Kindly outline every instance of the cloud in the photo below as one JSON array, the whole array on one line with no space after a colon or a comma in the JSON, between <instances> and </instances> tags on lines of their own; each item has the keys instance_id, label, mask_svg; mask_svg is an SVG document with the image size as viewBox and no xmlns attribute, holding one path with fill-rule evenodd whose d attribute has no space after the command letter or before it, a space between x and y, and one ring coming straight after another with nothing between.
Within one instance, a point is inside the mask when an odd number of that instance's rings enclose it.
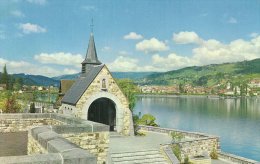
<instances>
[{"instance_id":1,"label":"cloud","mask_svg":"<svg viewBox=\"0 0 260 164\"><path fill-rule=\"evenodd\" d=\"M112 50L111 49L111 47L107 46L106 46L101 49L101 50L105 52Z\"/></svg>"},{"instance_id":2,"label":"cloud","mask_svg":"<svg viewBox=\"0 0 260 164\"><path fill-rule=\"evenodd\" d=\"M119 51L118 54L122 56L125 56L130 54L126 51Z\"/></svg>"},{"instance_id":3,"label":"cloud","mask_svg":"<svg viewBox=\"0 0 260 164\"><path fill-rule=\"evenodd\" d=\"M1 58L0 59L0 69L2 70L4 65L6 64L8 73L11 74L17 73L21 73L37 75L41 75L51 77L67 74L71 74L78 73L80 70L75 69L71 68L66 68L56 69L50 66L46 65L41 65L37 63L32 63L34 64L24 61L18 61L8 60Z\"/></svg>"},{"instance_id":4,"label":"cloud","mask_svg":"<svg viewBox=\"0 0 260 164\"><path fill-rule=\"evenodd\" d=\"M161 68L162 71L167 71L171 70L185 67L190 66L196 65L199 64L197 61L188 57L178 55L174 53L172 53L165 57L163 57L158 54L156 54L152 56L152 62L155 67L160 68Z\"/></svg>"},{"instance_id":5,"label":"cloud","mask_svg":"<svg viewBox=\"0 0 260 164\"><path fill-rule=\"evenodd\" d=\"M138 59L131 58L129 57L120 56L116 58L113 62L108 64L108 67L113 71L118 71L122 72L131 71L129 70L133 71L137 68L138 60Z\"/></svg>"},{"instance_id":6,"label":"cloud","mask_svg":"<svg viewBox=\"0 0 260 164\"><path fill-rule=\"evenodd\" d=\"M14 10L10 12L10 14L16 17L21 17L19 18L24 17L25 17L25 14L22 12L18 10Z\"/></svg>"},{"instance_id":7,"label":"cloud","mask_svg":"<svg viewBox=\"0 0 260 164\"><path fill-rule=\"evenodd\" d=\"M45 5L47 2L47 0L27 0L27 2L38 5Z\"/></svg>"},{"instance_id":8,"label":"cloud","mask_svg":"<svg viewBox=\"0 0 260 164\"><path fill-rule=\"evenodd\" d=\"M204 40L200 38L201 42L196 47L192 49L192 53L191 56L186 56L182 54L171 53L165 56L158 54L154 54L152 57L151 67L151 71L167 71L181 68L189 66L198 66L212 64L218 64L228 62L234 62L246 60L252 60L260 57L260 34L255 35L255 37L250 40L237 39L232 41L229 43L223 43L219 41L214 39ZM140 67L140 63L135 67L140 68L143 66Z\"/></svg>"},{"instance_id":9,"label":"cloud","mask_svg":"<svg viewBox=\"0 0 260 164\"><path fill-rule=\"evenodd\" d=\"M35 55L34 58L37 61L41 63L48 64L65 65L70 66L74 66L79 67L81 62L84 60L84 59L81 54L75 54L60 52L56 53L52 53L50 54L46 53L42 53L38 55Z\"/></svg>"},{"instance_id":10,"label":"cloud","mask_svg":"<svg viewBox=\"0 0 260 164\"><path fill-rule=\"evenodd\" d=\"M225 44L213 39L208 40L203 42L205 43L198 47L193 49L193 59L197 61L203 65L208 64L217 64L225 62L233 62L245 60L251 60L256 58L260 58L260 36L253 38L249 41L246 41L242 39L238 39L233 41L228 44Z\"/></svg>"},{"instance_id":11,"label":"cloud","mask_svg":"<svg viewBox=\"0 0 260 164\"><path fill-rule=\"evenodd\" d=\"M249 36L253 38L258 36L259 34L255 32L254 32L249 35Z\"/></svg>"},{"instance_id":12,"label":"cloud","mask_svg":"<svg viewBox=\"0 0 260 164\"><path fill-rule=\"evenodd\" d=\"M19 25L19 29L20 29L22 30L24 34L37 33L45 33L47 30L44 28L36 24L26 23L25 24L21 24Z\"/></svg>"},{"instance_id":13,"label":"cloud","mask_svg":"<svg viewBox=\"0 0 260 164\"><path fill-rule=\"evenodd\" d=\"M97 11L97 8L94 6L88 5L86 6L82 6L81 8L87 11Z\"/></svg>"},{"instance_id":14,"label":"cloud","mask_svg":"<svg viewBox=\"0 0 260 164\"><path fill-rule=\"evenodd\" d=\"M237 22L237 21L234 17L230 17L227 22L231 24L236 24Z\"/></svg>"},{"instance_id":15,"label":"cloud","mask_svg":"<svg viewBox=\"0 0 260 164\"><path fill-rule=\"evenodd\" d=\"M143 36L134 32L130 32L130 33L124 36L124 39L128 39L126 40L130 39L135 40L142 39L143 37Z\"/></svg>"},{"instance_id":16,"label":"cloud","mask_svg":"<svg viewBox=\"0 0 260 164\"><path fill-rule=\"evenodd\" d=\"M135 72L140 72L157 71L164 71L159 67L157 68L151 65L140 65L140 63L138 59L130 57L124 56L119 56L112 62L107 64L110 70L112 71L125 72L130 72L128 71Z\"/></svg>"},{"instance_id":17,"label":"cloud","mask_svg":"<svg viewBox=\"0 0 260 164\"><path fill-rule=\"evenodd\" d=\"M68 68L66 68L63 70L64 74L62 75L66 74L64 75L70 74L74 74L79 73L79 70L72 69Z\"/></svg>"},{"instance_id":18,"label":"cloud","mask_svg":"<svg viewBox=\"0 0 260 164\"><path fill-rule=\"evenodd\" d=\"M146 53L154 52L165 51L169 49L169 48L164 42L160 41L159 40L155 38L151 38L150 40L144 40L136 44L136 50L145 52Z\"/></svg>"},{"instance_id":19,"label":"cloud","mask_svg":"<svg viewBox=\"0 0 260 164\"><path fill-rule=\"evenodd\" d=\"M178 44L191 44L189 43L200 44L202 41L202 39L197 35L198 34L192 31L191 32L187 31L182 31L184 32L174 33L173 36L173 41Z\"/></svg>"}]
</instances>

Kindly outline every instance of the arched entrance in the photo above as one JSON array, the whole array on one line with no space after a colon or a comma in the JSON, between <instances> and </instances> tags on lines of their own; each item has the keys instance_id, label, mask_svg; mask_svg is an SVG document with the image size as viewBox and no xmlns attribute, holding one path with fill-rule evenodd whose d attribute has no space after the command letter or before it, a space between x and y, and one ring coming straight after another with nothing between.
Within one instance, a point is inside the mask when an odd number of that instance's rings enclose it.
<instances>
[{"instance_id":1,"label":"arched entrance","mask_svg":"<svg viewBox=\"0 0 260 164\"><path fill-rule=\"evenodd\" d=\"M114 131L115 130L116 122L116 110L115 103L111 100L107 98L99 98L97 99L91 103L91 104L88 111L88 120L105 124L110 126L110 131Z\"/></svg>"}]
</instances>

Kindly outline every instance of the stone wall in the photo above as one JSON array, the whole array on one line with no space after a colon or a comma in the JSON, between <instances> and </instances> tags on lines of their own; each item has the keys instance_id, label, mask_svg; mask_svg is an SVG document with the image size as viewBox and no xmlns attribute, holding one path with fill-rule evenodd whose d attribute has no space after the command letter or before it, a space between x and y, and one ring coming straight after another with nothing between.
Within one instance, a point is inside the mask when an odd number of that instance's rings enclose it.
<instances>
[{"instance_id":1,"label":"stone wall","mask_svg":"<svg viewBox=\"0 0 260 164\"><path fill-rule=\"evenodd\" d=\"M12 132L23 131L27 131L34 127L36 127L46 125L63 125L64 123L60 121L49 118L41 118L37 119L33 118L27 119L1 119L0 117L0 132ZM0 116L1 118L1 114Z\"/></svg>"},{"instance_id":2,"label":"stone wall","mask_svg":"<svg viewBox=\"0 0 260 164\"><path fill-rule=\"evenodd\" d=\"M103 163L106 161L109 139L108 135L109 127L105 125L81 119L57 114L1 114L0 117L1 125L0 132L15 131L22 131L29 130L28 137L28 152L29 156L0 157L0 161L4 161L4 163L18 163L16 164L25 163L66 163L70 164L77 163L81 164L90 163Z\"/></svg>"},{"instance_id":3,"label":"stone wall","mask_svg":"<svg viewBox=\"0 0 260 164\"><path fill-rule=\"evenodd\" d=\"M186 155L191 159L195 156L203 155L205 156L209 156L210 152L215 148L219 153L220 149L219 137L214 136L202 133L184 131L173 129L156 127L139 125L139 129L147 131L151 131L156 132L169 134L169 136L171 132L176 132L184 135L184 136L190 138L187 140L182 141L166 144L168 145L161 145L171 147L174 145L178 145L180 149L181 153L181 161L183 162Z\"/></svg>"},{"instance_id":4,"label":"stone wall","mask_svg":"<svg viewBox=\"0 0 260 164\"><path fill-rule=\"evenodd\" d=\"M40 145L37 140L34 139L30 133L28 133L28 140L27 149L27 153L28 155L39 154L44 154L48 153L47 150Z\"/></svg>"},{"instance_id":5,"label":"stone wall","mask_svg":"<svg viewBox=\"0 0 260 164\"><path fill-rule=\"evenodd\" d=\"M188 156L189 158L190 159L196 156L198 156L202 155L208 157L209 157L212 150L214 149L218 150L219 144L218 138L213 138L207 137L209 138L196 139L188 141L184 141L175 143L172 145L177 145L180 147L181 153L181 157L182 161L184 160L185 156Z\"/></svg>"},{"instance_id":6,"label":"stone wall","mask_svg":"<svg viewBox=\"0 0 260 164\"><path fill-rule=\"evenodd\" d=\"M106 161L108 152L109 137L109 133L108 132L104 132L102 133L87 133L69 134L63 134L62 136L72 142L84 149L88 150L88 151L96 156L97 156L97 163L100 164L101 164Z\"/></svg>"}]
</instances>

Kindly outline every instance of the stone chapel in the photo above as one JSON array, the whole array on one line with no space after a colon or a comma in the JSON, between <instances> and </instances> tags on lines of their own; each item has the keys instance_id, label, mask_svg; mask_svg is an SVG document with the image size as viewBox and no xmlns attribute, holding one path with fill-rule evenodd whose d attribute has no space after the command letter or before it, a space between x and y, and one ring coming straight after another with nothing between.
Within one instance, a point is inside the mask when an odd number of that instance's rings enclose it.
<instances>
[{"instance_id":1,"label":"stone chapel","mask_svg":"<svg viewBox=\"0 0 260 164\"><path fill-rule=\"evenodd\" d=\"M109 125L111 131L115 131L121 134L126 135L133 135L133 125L132 114L129 108L129 104L127 99L115 81L106 65L101 63L98 59L94 39L93 33L91 33L90 36L88 47L85 59L82 63L82 67L81 74L79 78L75 80L69 89L64 94L64 96L61 101L61 105L60 110L63 114L70 115L84 119Z\"/></svg>"}]
</instances>

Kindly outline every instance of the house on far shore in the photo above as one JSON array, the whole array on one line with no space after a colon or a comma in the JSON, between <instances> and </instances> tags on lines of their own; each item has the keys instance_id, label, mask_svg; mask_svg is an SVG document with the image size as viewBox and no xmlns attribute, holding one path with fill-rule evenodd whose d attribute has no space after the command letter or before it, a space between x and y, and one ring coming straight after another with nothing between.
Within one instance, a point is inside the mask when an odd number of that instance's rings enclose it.
<instances>
[{"instance_id":1,"label":"house on far shore","mask_svg":"<svg viewBox=\"0 0 260 164\"><path fill-rule=\"evenodd\" d=\"M64 114L85 119L96 122L102 123L107 125L110 127L110 131L115 131L121 134L126 135L134 135L133 126L132 113L129 108L129 103L126 97L116 83L106 65L101 63L98 59L95 45L93 32L90 36L88 48L85 59L81 64L82 68L80 77L74 81L61 80L60 87L61 105L59 111Z\"/></svg>"}]
</instances>

